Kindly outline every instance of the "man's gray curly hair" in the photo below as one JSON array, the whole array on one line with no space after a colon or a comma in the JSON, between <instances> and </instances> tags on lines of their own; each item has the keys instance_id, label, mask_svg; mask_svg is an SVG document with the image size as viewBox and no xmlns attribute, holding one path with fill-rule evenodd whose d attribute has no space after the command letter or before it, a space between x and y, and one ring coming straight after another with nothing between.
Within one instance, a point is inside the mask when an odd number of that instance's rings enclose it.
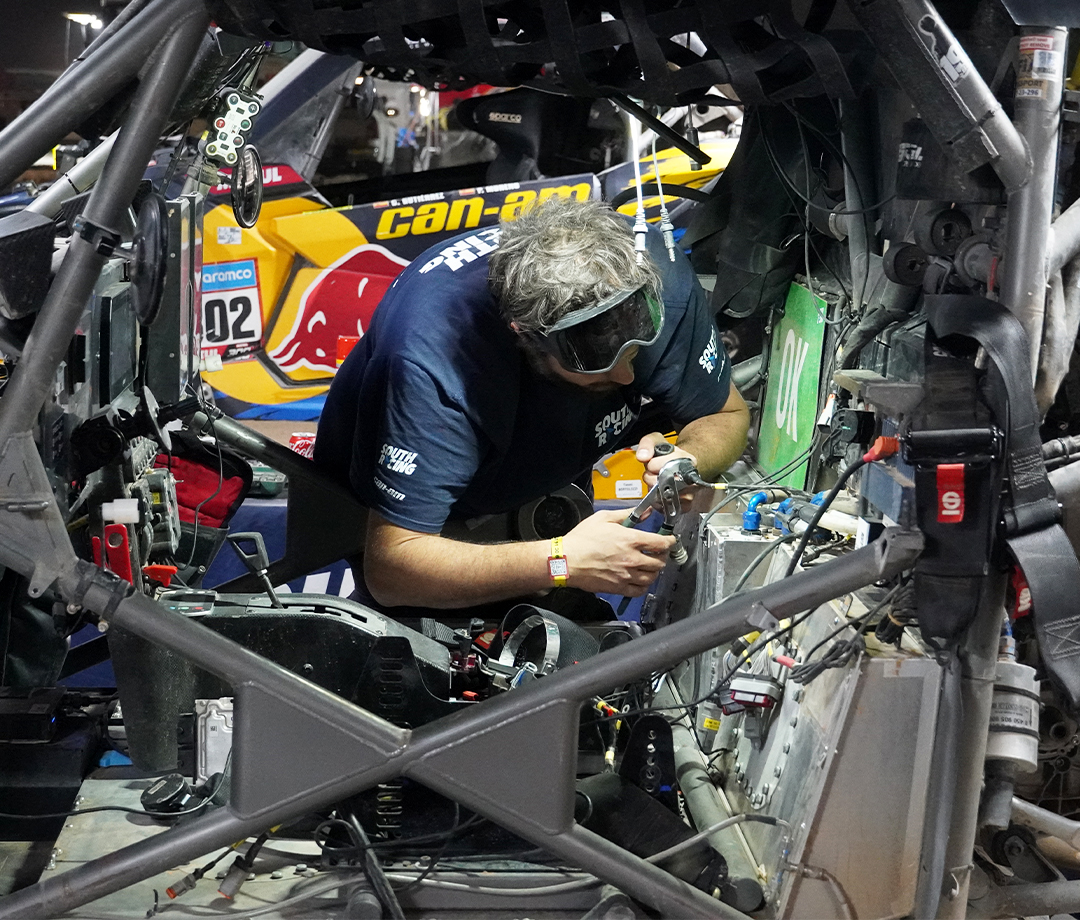
<instances>
[{"instance_id":1,"label":"man's gray curly hair","mask_svg":"<svg viewBox=\"0 0 1080 920\"><path fill-rule=\"evenodd\" d=\"M631 225L606 204L595 200L582 201L554 196L527 209L518 219L502 223L499 247L489 258L489 285L508 322L514 322L521 332L544 332L567 313L594 304L617 292L647 286L659 297L661 284L659 273L646 252L642 265L637 264Z\"/></svg>"}]
</instances>

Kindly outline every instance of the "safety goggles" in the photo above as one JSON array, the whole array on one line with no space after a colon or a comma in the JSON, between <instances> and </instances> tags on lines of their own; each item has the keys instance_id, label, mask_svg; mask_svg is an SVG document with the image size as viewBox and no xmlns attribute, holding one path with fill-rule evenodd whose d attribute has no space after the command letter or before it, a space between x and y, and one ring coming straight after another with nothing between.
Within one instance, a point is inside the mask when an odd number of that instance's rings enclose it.
<instances>
[{"instance_id":1,"label":"safety goggles","mask_svg":"<svg viewBox=\"0 0 1080 920\"><path fill-rule=\"evenodd\" d=\"M533 333L532 338L543 350L554 357L563 368L574 373L598 374L610 371L618 362L625 351L633 345L649 346L658 339L664 323L664 308L662 302L644 287L631 291L620 291L596 304L567 314L543 333Z\"/></svg>"}]
</instances>

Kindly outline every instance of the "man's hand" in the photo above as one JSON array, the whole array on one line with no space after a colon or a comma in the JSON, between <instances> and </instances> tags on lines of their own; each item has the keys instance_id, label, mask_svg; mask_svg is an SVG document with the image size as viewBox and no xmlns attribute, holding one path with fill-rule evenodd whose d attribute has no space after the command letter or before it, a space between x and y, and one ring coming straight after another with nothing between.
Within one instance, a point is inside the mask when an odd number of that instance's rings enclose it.
<instances>
[{"instance_id":1,"label":"man's hand","mask_svg":"<svg viewBox=\"0 0 1080 920\"><path fill-rule=\"evenodd\" d=\"M650 488L657 483L658 474L663 466L671 460L681 457L689 458L697 467L697 459L695 455L675 445L671 445L660 432L654 432L642 437L635 449L635 455L637 460L645 465L644 481ZM673 449L662 448L664 452L658 454L657 447L662 444L669 446Z\"/></svg>"},{"instance_id":2,"label":"man's hand","mask_svg":"<svg viewBox=\"0 0 1080 920\"><path fill-rule=\"evenodd\" d=\"M567 584L595 593L599 592L634 597L643 595L667 562L667 554L675 542L675 538L621 526L628 513L624 510L598 511L583 520L562 539L569 570Z\"/></svg>"}]
</instances>

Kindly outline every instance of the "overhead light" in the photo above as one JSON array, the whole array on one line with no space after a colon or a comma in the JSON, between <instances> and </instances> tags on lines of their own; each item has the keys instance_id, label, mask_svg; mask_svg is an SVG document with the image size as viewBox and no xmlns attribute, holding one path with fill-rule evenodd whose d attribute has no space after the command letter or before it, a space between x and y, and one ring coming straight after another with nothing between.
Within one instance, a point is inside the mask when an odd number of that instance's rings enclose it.
<instances>
[{"instance_id":1,"label":"overhead light","mask_svg":"<svg viewBox=\"0 0 1080 920\"><path fill-rule=\"evenodd\" d=\"M98 30L102 28L103 24L102 20L94 14L86 13L69 13L63 13L65 18L80 25L89 26L94 30Z\"/></svg>"}]
</instances>

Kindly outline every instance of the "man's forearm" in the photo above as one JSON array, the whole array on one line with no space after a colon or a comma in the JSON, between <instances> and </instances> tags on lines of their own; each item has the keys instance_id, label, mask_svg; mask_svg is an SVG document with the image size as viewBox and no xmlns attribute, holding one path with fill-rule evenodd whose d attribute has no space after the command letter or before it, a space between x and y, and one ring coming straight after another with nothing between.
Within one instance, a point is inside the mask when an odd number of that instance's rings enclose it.
<instances>
[{"instance_id":1,"label":"man's forearm","mask_svg":"<svg viewBox=\"0 0 1080 920\"><path fill-rule=\"evenodd\" d=\"M705 479L713 480L730 467L741 455L745 447L750 418L748 410L740 395L733 389L725 409L719 413L694 420L683 427L677 436L677 445L695 457L699 471Z\"/></svg>"},{"instance_id":2,"label":"man's forearm","mask_svg":"<svg viewBox=\"0 0 1080 920\"><path fill-rule=\"evenodd\" d=\"M542 541L498 544L472 544L429 534L420 534L402 530L381 520L370 520L364 566L367 588L379 602L387 606L407 605L449 609L473 606L512 597L536 593L550 586L547 564L548 544Z\"/></svg>"},{"instance_id":3,"label":"man's forearm","mask_svg":"<svg viewBox=\"0 0 1080 920\"><path fill-rule=\"evenodd\" d=\"M551 545L546 540L521 543L493 544L472 544L403 529L370 512L364 573L368 589L377 602L388 607L405 605L447 609L460 608L536 594L553 585L547 560ZM566 585L586 591L633 596L642 596L665 565L667 554L674 543L674 537L622 526L626 515L625 509L599 511L581 520L563 539L563 552L567 561Z\"/></svg>"}]
</instances>

